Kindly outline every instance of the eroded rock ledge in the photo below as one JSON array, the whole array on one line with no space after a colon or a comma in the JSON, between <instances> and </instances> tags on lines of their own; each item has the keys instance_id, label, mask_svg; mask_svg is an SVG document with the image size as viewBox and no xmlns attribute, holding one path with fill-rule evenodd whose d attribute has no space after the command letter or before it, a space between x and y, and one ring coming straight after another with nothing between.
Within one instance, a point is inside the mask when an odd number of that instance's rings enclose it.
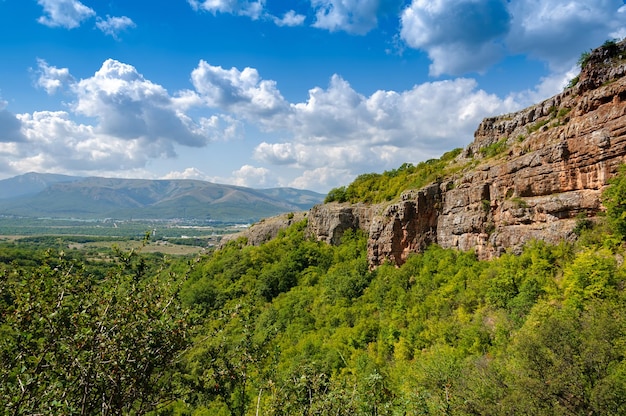
<instances>
[{"instance_id":1,"label":"eroded rock ledge","mask_svg":"<svg viewBox=\"0 0 626 416\"><path fill-rule=\"evenodd\" d=\"M308 215L308 233L322 240L335 244L346 229L362 229L369 234L368 251L370 265L374 267L388 260L401 265L410 253L422 250L429 244L436 243L443 247L476 251L481 258L491 258L508 249L519 250L528 240L537 239L555 243L561 240L574 238L573 232L578 216L594 217L603 208L599 197L609 178L615 175L626 156L626 41L622 41L612 49L600 48L592 52L577 85L552 98L518 112L485 119L475 133L475 139L455 161L466 166L461 173L421 189L405 192L399 202L386 205L342 204L325 204L313 208ZM483 158L481 150L500 142L506 142L505 152L490 158Z\"/></svg>"}]
</instances>

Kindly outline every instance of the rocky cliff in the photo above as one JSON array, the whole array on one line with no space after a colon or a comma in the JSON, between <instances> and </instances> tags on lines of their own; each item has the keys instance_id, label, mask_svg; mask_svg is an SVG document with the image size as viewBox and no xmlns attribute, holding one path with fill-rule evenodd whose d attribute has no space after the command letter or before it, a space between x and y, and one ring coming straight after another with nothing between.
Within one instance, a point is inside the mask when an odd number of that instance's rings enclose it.
<instances>
[{"instance_id":1,"label":"rocky cliff","mask_svg":"<svg viewBox=\"0 0 626 416\"><path fill-rule=\"evenodd\" d=\"M574 238L573 230L579 216L594 217L602 209L601 192L626 158L626 40L616 44L610 43L592 52L585 61L576 84L562 93L519 112L486 119L480 125L475 133L475 139L454 162L460 166L455 174L423 188L405 192L398 202L382 205L325 204L313 208L308 215L308 229L311 235L330 243L336 243L346 229L362 228L369 235L368 254L372 268L388 260L401 265L410 253L420 251L429 244L436 243L443 247L476 251L481 258L490 258L508 249L517 250L530 240L539 239L554 243L560 240Z\"/></svg>"}]
</instances>

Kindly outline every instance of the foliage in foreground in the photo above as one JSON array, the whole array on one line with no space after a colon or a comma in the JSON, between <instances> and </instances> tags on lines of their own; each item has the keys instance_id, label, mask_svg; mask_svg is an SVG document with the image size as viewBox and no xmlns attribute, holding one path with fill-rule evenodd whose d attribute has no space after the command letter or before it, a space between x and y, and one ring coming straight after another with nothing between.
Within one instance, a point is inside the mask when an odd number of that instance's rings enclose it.
<instances>
[{"instance_id":1,"label":"foliage in foreground","mask_svg":"<svg viewBox=\"0 0 626 416\"><path fill-rule=\"evenodd\" d=\"M489 262L478 261L474 254L433 247L412 257L400 268L384 265L373 271L368 270L365 236L348 232L336 248L305 237L304 223L298 223L261 247L248 247L241 240L194 262L181 261L155 269L141 257L121 256L117 267L93 274L78 261L67 261L58 255L37 257L34 264L26 262L3 263L0 291L0 357L3 363L16 363L0 368L0 399L7 404L5 413L75 414L114 413L181 415L519 415L587 415L626 414L626 279L624 239L626 180L621 175L604 196L608 212L605 224L581 227L579 243L553 246L537 242L528 245L520 255L508 254Z\"/></svg>"},{"instance_id":2,"label":"foliage in foreground","mask_svg":"<svg viewBox=\"0 0 626 416\"><path fill-rule=\"evenodd\" d=\"M142 414L174 399L170 386L179 352L188 346L188 317L177 298L179 284L173 279L166 281L157 278L160 272L134 253L118 253L117 264L89 271L84 261L72 258L60 252L38 252L35 264L0 263L0 401L3 414L21 415L26 414ZM12 249L17 257L26 250ZM3 252L12 250L3 246Z\"/></svg>"}]
</instances>

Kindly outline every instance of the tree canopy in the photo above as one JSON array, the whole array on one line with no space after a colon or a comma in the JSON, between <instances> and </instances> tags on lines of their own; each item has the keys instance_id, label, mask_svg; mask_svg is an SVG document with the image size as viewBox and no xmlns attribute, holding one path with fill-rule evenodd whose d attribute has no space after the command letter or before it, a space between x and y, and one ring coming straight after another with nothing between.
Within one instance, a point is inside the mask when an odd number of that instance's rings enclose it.
<instances>
[{"instance_id":1,"label":"tree canopy","mask_svg":"<svg viewBox=\"0 0 626 416\"><path fill-rule=\"evenodd\" d=\"M528 244L520 254L507 253L491 261L479 261L474 253L443 249L435 245L410 257L400 268L387 264L370 271L366 256L366 235L347 231L338 247L306 238L305 222L297 223L260 247L248 246L240 239L213 253L195 258L167 259L119 251L114 262L97 262L67 253L0 245L0 400L5 414L35 414L298 415L433 415L587 415L626 414L626 270L624 264L623 209L618 206L624 176L615 180L605 195L607 214L603 222L581 226L578 242L550 245L539 241Z\"/></svg>"}]
</instances>

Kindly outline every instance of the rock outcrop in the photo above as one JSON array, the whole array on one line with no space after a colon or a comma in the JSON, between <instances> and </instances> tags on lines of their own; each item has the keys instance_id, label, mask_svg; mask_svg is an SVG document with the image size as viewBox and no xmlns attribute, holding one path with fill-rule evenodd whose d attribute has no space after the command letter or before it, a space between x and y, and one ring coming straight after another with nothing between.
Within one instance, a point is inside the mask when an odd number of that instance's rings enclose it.
<instances>
[{"instance_id":1,"label":"rock outcrop","mask_svg":"<svg viewBox=\"0 0 626 416\"><path fill-rule=\"evenodd\" d=\"M562 93L519 112L485 119L475 133L475 139L455 161L462 169L452 176L419 190L406 191L399 201L391 204L371 206L363 204L327 204L315 207L309 212L308 229L310 234L330 243L337 243L345 229L362 229L369 234L368 250L372 268L388 260L398 265L403 263L409 254L421 250L431 243L462 250L475 250L481 258L491 258L509 249L518 250L529 240L538 239L554 243L564 239L575 238L573 231L579 216L594 217L602 209L601 192L626 158L626 40L616 44L608 44L592 52L582 70L577 84Z\"/></svg>"},{"instance_id":2,"label":"rock outcrop","mask_svg":"<svg viewBox=\"0 0 626 416\"><path fill-rule=\"evenodd\" d=\"M264 219L254 224L250 227L238 233L228 234L221 237L219 248L223 247L229 242L242 237L246 238L246 244L257 246L276 237L280 231L297 222L304 220L308 214L307 212L296 212L294 213L287 213Z\"/></svg>"}]
</instances>

